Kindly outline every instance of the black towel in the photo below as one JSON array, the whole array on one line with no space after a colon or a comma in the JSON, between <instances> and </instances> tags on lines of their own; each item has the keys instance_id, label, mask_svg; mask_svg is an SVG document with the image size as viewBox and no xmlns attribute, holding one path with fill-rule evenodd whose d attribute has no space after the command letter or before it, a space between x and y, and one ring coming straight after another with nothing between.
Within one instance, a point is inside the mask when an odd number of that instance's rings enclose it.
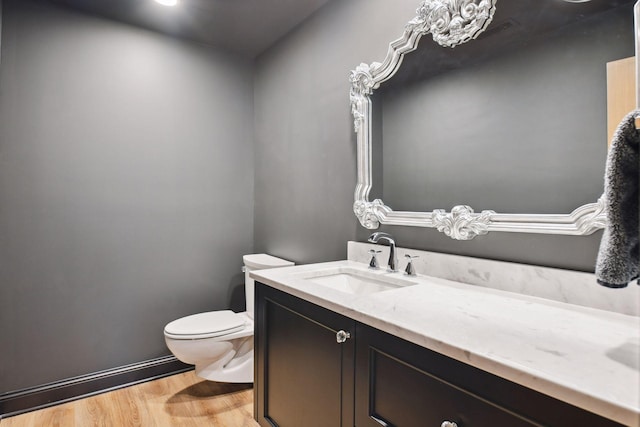
<instances>
[{"instance_id":1,"label":"black towel","mask_svg":"<svg viewBox=\"0 0 640 427\"><path fill-rule=\"evenodd\" d=\"M596 276L599 284L613 288L619 288L626 287L630 281L639 278L639 192L638 188L640 169L639 151L640 131L635 128L635 118L640 115L640 110L635 110L628 114L619 125L613 137L607 158L605 177L605 212L608 219L601 242L596 265Z\"/></svg>"}]
</instances>

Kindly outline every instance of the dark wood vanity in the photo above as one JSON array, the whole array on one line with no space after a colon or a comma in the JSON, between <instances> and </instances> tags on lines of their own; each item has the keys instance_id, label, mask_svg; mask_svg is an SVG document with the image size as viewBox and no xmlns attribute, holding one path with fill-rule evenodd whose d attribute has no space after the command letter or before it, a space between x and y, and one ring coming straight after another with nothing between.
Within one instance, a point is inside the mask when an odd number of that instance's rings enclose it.
<instances>
[{"instance_id":1,"label":"dark wood vanity","mask_svg":"<svg viewBox=\"0 0 640 427\"><path fill-rule=\"evenodd\" d=\"M450 427L543 426L610 427L622 425L404 340L261 283L256 283L256 334L255 417L261 426L269 427L394 426L401 427L446 426ZM350 335L343 343L337 343L337 335L342 331Z\"/></svg>"},{"instance_id":2,"label":"dark wood vanity","mask_svg":"<svg viewBox=\"0 0 640 427\"><path fill-rule=\"evenodd\" d=\"M256 282L256 315L255 348L255 406L254 413L261 426L306 426L348 426L353 424L354 408L354 366L355 342L353 338L356 322L336 313ZM340 330L352 332L352 337L341 344L336 343L336 333Z\"/></svg>"}]
</instances>

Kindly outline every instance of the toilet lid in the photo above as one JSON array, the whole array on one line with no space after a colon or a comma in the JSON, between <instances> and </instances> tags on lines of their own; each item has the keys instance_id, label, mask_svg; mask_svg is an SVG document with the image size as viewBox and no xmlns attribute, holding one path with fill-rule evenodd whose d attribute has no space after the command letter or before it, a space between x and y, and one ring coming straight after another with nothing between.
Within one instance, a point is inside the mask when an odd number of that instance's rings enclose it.
<instances>
[{"instance_id":1,"label":"toilet lid","mask_svg":"<svg viewBox=\"0 0 640 427\"><path fill-rule=\"evenodd\" d=\"M245 326L245 320L243 316L228 310L200 313L184 317L173 321L166 325L165 330L166 335L185 338L189 337L198 338L212 337L229 334L242 330Z\"/></svg>"}]
</instances>

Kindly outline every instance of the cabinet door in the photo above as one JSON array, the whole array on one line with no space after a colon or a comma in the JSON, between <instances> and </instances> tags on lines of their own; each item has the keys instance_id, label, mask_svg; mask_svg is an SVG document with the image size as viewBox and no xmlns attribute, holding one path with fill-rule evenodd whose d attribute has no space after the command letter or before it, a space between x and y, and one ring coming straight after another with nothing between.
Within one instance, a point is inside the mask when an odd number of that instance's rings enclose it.
<instances>
[{"instance_id":1,"label":"cabinet door","mask_svg":"<svg viewBox=\"0 0 640 427\"><path fill-rule=\"evenodd\" d=\"M487 427L504 426L515 427L550 426L566 427L571 426L598 427L621 426L616 423L529 389L367 326L358 324L356 350L355 423L356 427L377 427L381 426L410 427L440 426L446 421L453 422L459 427Z\"/></svg>"},{"instance_id":2,"label":"cabinet door","mask_svg":"<svg viewBox=\"0 0 640 427\"><path fill-rule=\"evenodd\" d=\"M293 427L349 427L353 425L353 370L355 321L262 284L256 284L256 338L255 415L261 426ZM342 343L337 342L337 333L342 330L351 334L351 338Z\"/></svg>"}]
</instances>

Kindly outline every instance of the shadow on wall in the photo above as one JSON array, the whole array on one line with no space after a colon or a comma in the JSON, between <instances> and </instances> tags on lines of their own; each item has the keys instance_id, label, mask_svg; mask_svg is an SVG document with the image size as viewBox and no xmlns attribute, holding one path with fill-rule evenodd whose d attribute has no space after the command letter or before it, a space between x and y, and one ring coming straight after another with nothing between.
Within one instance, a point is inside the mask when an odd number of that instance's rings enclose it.
<instances>
[{"instance_id":1,"label":"shadow on wall","mask_svg":"<svg viewBox=\"0 0 640 427\"><path fill-rule=\"evenodd\" d=\"M231 277L230 283L228 289L228 305L231 310L235 312L242 312L246 310L246 305L244 283L245 278L243 273L239 273Z\"/></svg>"}]
</instances>

